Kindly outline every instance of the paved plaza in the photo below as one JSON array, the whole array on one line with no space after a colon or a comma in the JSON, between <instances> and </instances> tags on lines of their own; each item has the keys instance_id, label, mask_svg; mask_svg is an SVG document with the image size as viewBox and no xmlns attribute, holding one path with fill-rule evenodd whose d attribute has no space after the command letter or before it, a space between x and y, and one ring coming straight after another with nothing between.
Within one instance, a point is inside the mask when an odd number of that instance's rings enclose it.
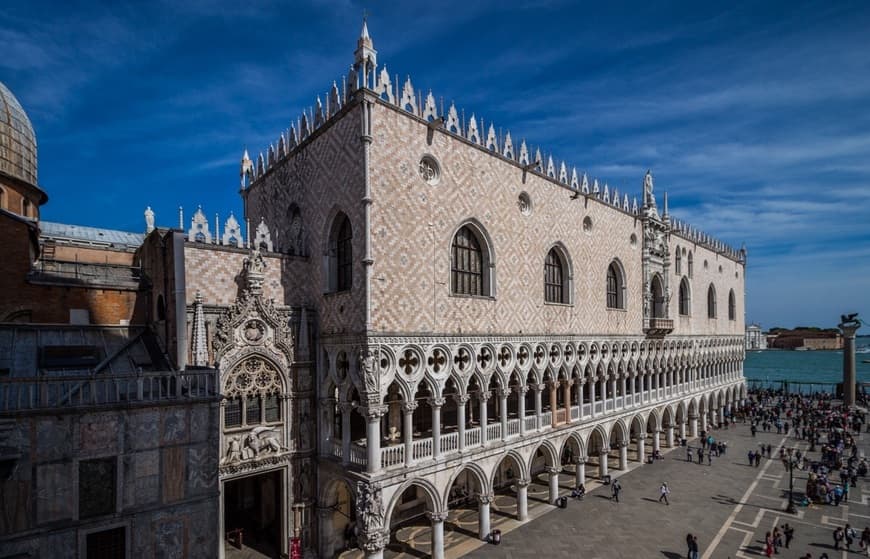
<instances>
[{"instance_id":1,"label":"paved plaza","mask_svg":"<svg viewBox=\"0 0 870 559\"><path fill-rule=\"evenodd\" d=\"M713 436L728 443L728 453L713 460L712 466L686 462L685 448L675 448L653 465L632 464L633 468L619 476L623 489L620 504L610 501L610 488L590 481L590 491L583 501L570 500L566 510L546 504L546 478L529 487L530 521L521 525L511 517L516 510L512 496L497 497L493 507L493 527L503 530L501 545L490 545L474 540L477 528L476 511L452 511L444 529L446 557L515 558L564 557L641 559L657 557L675 559L686 556L685 535L690 532L699 537L701 559L749 558L763 556L763 539L766 531L787 522L795 528L795 537L790 549L781 549L777 557L797 558L809 551L815 559L825 552L832 558L859 557L857 540L851 553L833 550L832 530L849 522L858 532L870 523L869 489L861 479L849 502L838 507L823 505L800 506L796 515L785 514L790 476L779 459L763 459L759 468L747 466L747 452L762 443L772 445L775 458L780 445L807 449L808 443L771 432L752 437L747 424L739 424L727 430L714 430ZM384 556L388 557L425 557L431 544L428 523L423 522L418 526L409 526L396 533ZM671 489L669 506L657 502L660 482L667 481ZM802 496L808 474L795 470L794 480L795 494ZM563 494L568 494L573 476L567 471L560 477ZM870 434L857 439L863 455L870 445ZM808 455L817 460L818 451Z\"/></svg>"}]
</instances>

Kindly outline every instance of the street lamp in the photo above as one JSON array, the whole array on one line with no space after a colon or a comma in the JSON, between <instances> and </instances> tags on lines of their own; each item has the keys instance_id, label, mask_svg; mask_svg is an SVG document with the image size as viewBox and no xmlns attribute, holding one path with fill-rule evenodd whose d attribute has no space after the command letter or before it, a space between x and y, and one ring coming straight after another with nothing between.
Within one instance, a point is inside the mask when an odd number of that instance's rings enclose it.
<instances>
[{"instance_id":1,"label":"street lamp","mask_svg":"<svg viewBox=\"0 0 870 559\"><path fill-rule=\"evenodd\" d=\"M793 500L793 469L797 462L797 458L793 454L793 448L787 448L787 465L789 472L789 495L788 504L785 511L790 514L796 514L796 509Z\"/></svg>"}]
</instances>

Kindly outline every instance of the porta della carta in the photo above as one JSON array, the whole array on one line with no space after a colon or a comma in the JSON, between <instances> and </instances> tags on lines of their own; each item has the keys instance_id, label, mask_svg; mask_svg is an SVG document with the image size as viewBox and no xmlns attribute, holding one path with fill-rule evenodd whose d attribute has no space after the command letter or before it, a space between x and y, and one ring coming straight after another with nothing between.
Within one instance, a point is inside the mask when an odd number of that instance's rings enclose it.
<instances>
[{"instance_id":1,"label":"porta della carta","mask_svg":"<svg viewBox=\"0 0 870 559\"><path fill-rule=\"evenodd\" d=\"M334 557L339 554L380 559L398 527L412 521L431 531L430 555L444 557L444 521L459 509L475 509L477 539L490 534L492 508L523 523L528 517L528 493L537 484L553 504L565 475L579 483L611 475L720 421L745 395L743 352L746 250L733 248L671 216L651 173L637 177L637 191L619 191L485 121L391 76L364 24L350 70L253 160L246 151L239 166L243 215L210 218L202 208L167 228L146 208L144 234L41 221L40 208L49 198L37 181L35 133L21 105L6 87L0 87L0 226L7 241L0 299L0 507L0 548L36 557L232 557L243 547L270 556Z\"/></svg>"}]
</instances>

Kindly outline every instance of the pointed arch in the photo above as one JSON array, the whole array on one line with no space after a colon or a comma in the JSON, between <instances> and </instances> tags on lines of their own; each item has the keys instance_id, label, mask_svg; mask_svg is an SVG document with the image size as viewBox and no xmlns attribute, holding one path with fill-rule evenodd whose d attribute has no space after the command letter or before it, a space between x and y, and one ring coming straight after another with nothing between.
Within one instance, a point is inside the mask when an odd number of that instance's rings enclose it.
<instances>
[{"instance_id":1,"label":"pointed arch","mask_svg":"<svg viewBox=\"0 0 870 559\"><path fill-rule=\"evenodd\" d=\"M716 293L715 286L711 283L708 288L707 295L707 314L709 319L713 319L717 318L716 297Z\"/></svg>"},{"instance_id":2,"label":"pointed arch","mask_svg":"<svg viewBox=\"0 0 870 559\"><path fill-rule=\"evenodd\" d=\"M619 259L613 259L607 268L606 281L606 307L612 309L626 309L626 297L625 274L624 269Z\"/></svg>"},{"instance_id":3,"label":"pointed arch","mask_svg":"<svg viewBox=\"0 0 870 559\"><path fill-rule=\"evenodd\" d=\"M352 277L353 257L352 253L353 233L349 217L343 211L337 211L332 220L325 249L323 265L325 282L324 288L325 292L338 292L351 290L352 285Z\"/></svg>"},{"instance_id":4,"label":"pointed arch","mask_svg":"<svg viewBox=\"0 0 870 559\"><path fill-rule=\"evenodd\" d=\"M666 314L665 299L665 290L661 275L657 273L654 274L650 283L650 293L652 305L652 318L665 318Z\"/></svg>"},{"instance_id":5,"label":"pointed arch","mask_svg":"<svg viewBox=\"0 0 870 559\"><path fill-rule=\"evenodd\" d=\"M544 299L546 303L565 304L573 304L573 271L571 261L567 250L562 243L558 242L552 246L545 257L544 268Z\"/></svg>"},{"instance_id":6,"label":"pointed arch","mask_svg":"<svg viewBox=\"0 0 870 559\"><path fill-rule=\"evenodd\" d=\"M728 299L728 319L732 321L736 320L736 300L734 290L730 288Z\"/></svg>"},{"instance_id":7,"label":"pointed arch","mask_svg":"<svg viewBox=\"0 0 870 559\"><path fill-rule=\"evenodd\" d=\"M691 316L691 293L690 284L687 277L684 276L681 280L679 288L679 315L684 316Z\"/></svg>"},{"instance_id":8,"label":"pointed arch","mask_svg":"<svg viewBox=\"0 0 870 559\"><path fill-rule=\"evenodd\" d=\"M451 295L465 295L491 297L495 297L495 255L492 243L485 229L477 220L469 219L460 224L451 237L450 256L451 267L450 288Z\"/></svg>"}]
</instances>

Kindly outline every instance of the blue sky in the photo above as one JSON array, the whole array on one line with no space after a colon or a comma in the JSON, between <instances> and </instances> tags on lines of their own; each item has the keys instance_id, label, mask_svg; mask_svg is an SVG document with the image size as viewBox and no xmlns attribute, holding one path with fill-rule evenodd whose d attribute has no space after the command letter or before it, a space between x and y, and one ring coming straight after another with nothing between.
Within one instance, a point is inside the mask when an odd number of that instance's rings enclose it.
<instances>
[{"instance_id":1,"label":"blue sky","mask_svg":"<svg viewBox=\"0 0 870 559\"><path fill-rule=\"evenodd\" d=\"M237 164L243 148L260 151L348 69L365 8L381 65L463 109L478 116L624 191L639 195L643 171L653 169L657 193L668 190L672 214L735 246L748 245L747 319L766 326L833 325L841 312L858 311L870 318L870 2L606 2L395 2L216 2L189 0L182 2L4 2L0 10L0 76L27 109L39 137L39 180L50 196L43 219L137 231L144 229L143 209L151 204L161 225L176 225L178 205L184 206L186 221L199 203L210 217L240 211Z\"/></svg>"}]
</instances>

